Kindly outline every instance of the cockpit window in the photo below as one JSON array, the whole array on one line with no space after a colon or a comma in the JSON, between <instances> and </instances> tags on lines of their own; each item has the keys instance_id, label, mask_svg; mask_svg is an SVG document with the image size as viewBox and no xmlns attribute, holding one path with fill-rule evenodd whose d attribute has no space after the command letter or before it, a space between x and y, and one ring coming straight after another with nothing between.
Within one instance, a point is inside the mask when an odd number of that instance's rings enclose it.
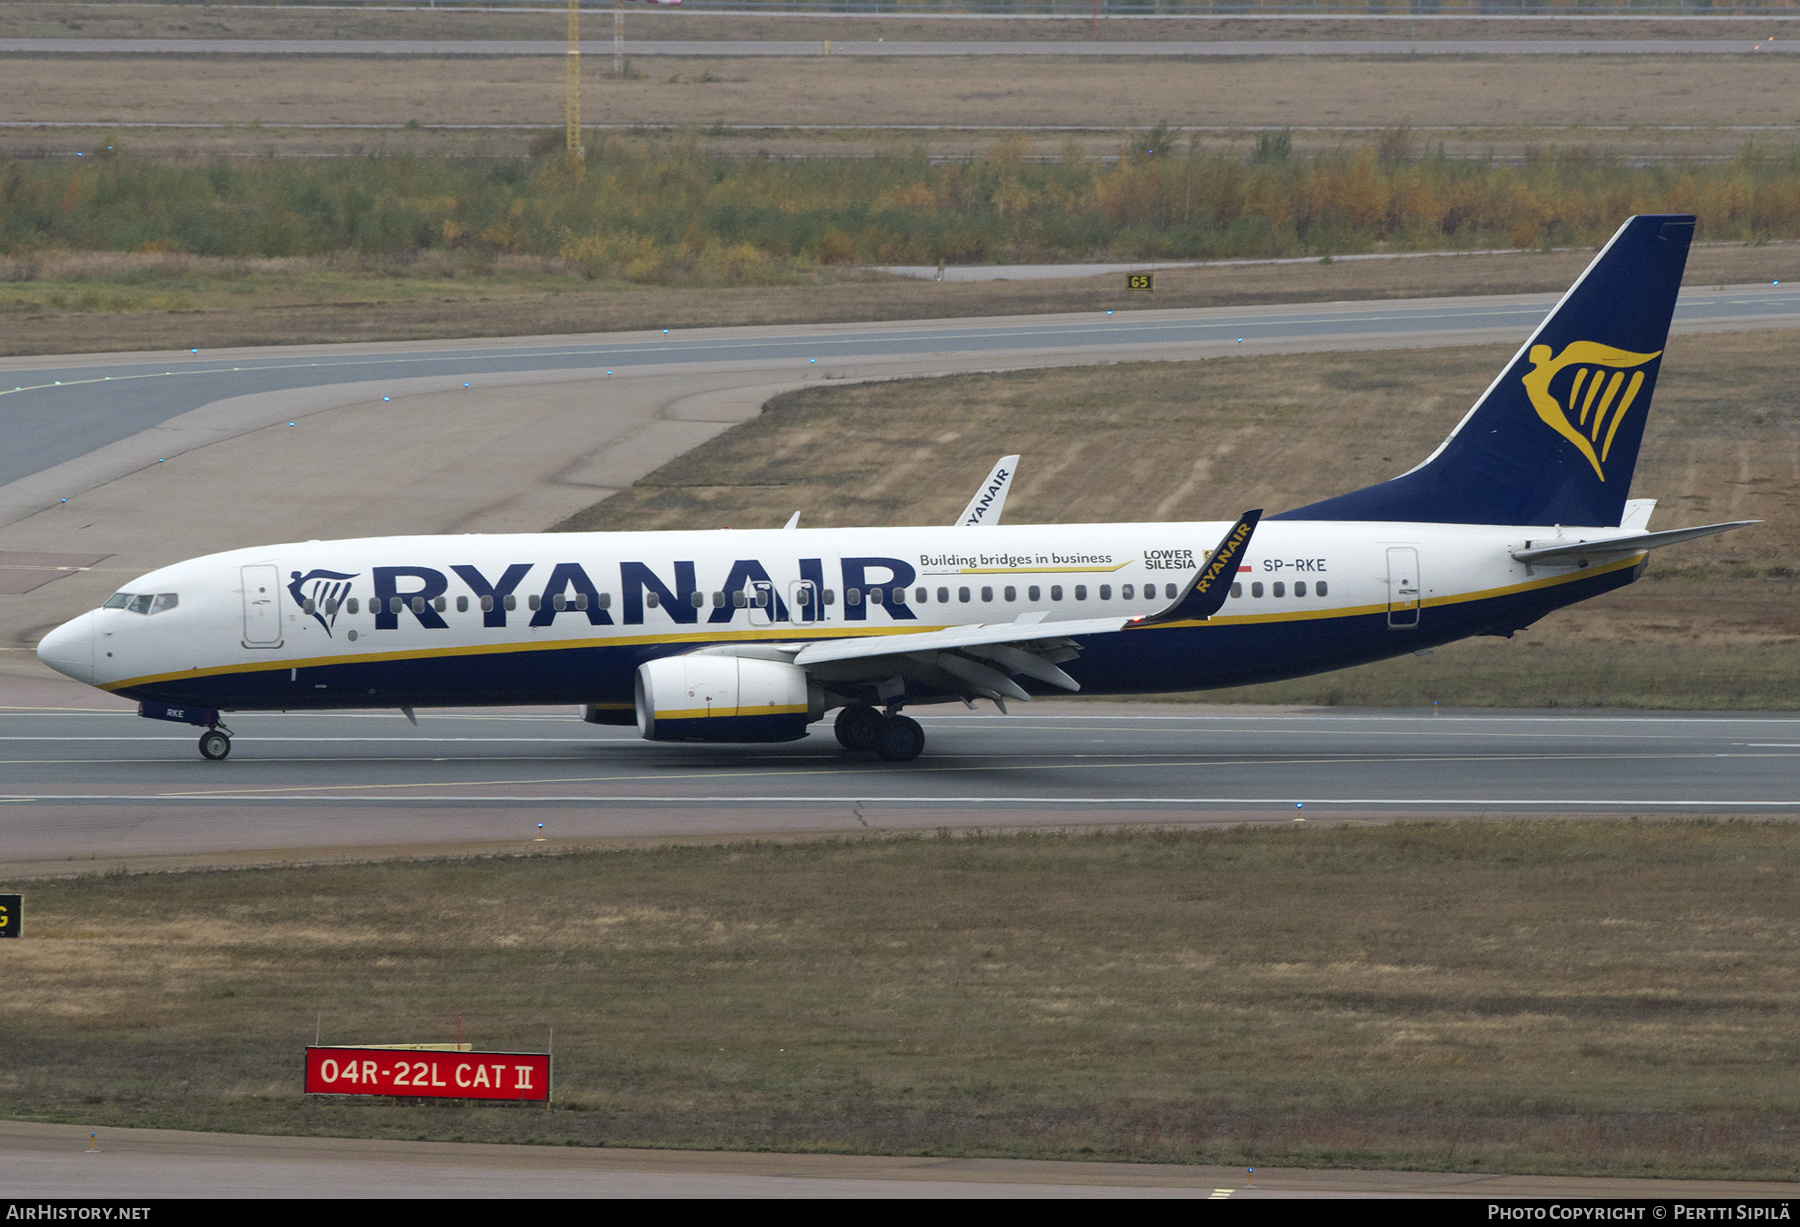
<instances>
[{"instance_id":1,"label":"cockpit window","mask_svg":"<svg viewBox=\"0 0 1800 1227\"><path fill-rule=\"evenodd\" d=\"M145 615L157 614L177 607L179 603L179 595L174 593L152 594L135 594L120 592L109 598L102 608L123 608L130 612Z\"/></svg>"}]
</instances>

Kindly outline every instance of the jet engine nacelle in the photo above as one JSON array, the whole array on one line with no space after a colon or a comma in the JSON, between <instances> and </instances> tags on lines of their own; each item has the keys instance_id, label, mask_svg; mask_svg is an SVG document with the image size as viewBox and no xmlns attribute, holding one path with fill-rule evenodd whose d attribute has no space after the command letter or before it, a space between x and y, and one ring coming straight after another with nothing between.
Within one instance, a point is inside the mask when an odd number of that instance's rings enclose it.
<instances>
[{"instance_id":1,"label":"jet engine nacelle","mask_svg":"<svg viewBox=\"0 0 1800 1227\"><path fill-rule=\"evenodd\" d=\"M800 667L784 662L716 655L698 654L664 657L643 664L637 671L635 691L637 726L643 738L662 741L767 742L794 740L804 736L809 722L823 715L823 692Z\"/></svg>"}]
</instances>

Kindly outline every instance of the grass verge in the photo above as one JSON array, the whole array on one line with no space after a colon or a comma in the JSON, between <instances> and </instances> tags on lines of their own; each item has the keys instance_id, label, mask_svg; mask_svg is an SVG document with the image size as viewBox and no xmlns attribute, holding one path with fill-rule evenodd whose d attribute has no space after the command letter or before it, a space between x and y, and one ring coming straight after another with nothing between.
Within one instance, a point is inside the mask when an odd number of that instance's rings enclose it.
<instances>
[{"instance_id":1,"label":"grass verge","mask_svg":"<svg viewBox=\"0 0 1800 1227\"><path fill-rule=\"evenodd\" d=\"M21 1119L256 1132L531 1142L1774 1179L1796 1176L1796 987L1800 982L1800 825L1501 821L1219 831L949 836L651 849L495 859L79 878L31 885L25 939L7 945L0 1114ZM447 1039L460 1016L479 1048L539 1048L556 1028L556 1110L315 1100L299 1095L300 1050L321 1024L328 1043Z\"/></svg>"}]
</instances>

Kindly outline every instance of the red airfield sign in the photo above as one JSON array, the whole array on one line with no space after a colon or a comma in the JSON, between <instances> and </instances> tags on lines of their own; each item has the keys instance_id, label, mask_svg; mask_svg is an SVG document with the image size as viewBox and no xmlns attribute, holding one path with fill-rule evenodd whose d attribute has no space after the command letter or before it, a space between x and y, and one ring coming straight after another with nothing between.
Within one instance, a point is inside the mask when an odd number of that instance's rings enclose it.
<instances>
[{"instance_id":1,"label":"red airfield sign","mask_svg":"<svg viewBox=\"0 0 1800 1227\"><path fill-rule=\"evenodd\" d=\"M457 1098L517 1101L548 1101L550 1091L550 1056L540 1053L453 1052L383 1048L307 1047L306 1054L305 1093L316 1094Z\"/></svg>"}]
</instances>

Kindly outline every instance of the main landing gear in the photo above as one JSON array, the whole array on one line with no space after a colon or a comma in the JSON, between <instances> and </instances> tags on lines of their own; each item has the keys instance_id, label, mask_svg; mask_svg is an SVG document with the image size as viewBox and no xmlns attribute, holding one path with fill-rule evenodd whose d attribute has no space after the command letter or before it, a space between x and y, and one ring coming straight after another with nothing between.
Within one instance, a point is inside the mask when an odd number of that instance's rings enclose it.
<instances>
[{"instance_id":1,"label":"main landing gear","mask_svg":"<svg viewBox=\"0 0 1800 1227\"><path fill-rule=\"evenodd\" d=\"M834 731L841 745L852 751L872 751L888 762L910 762L917 758L924 748L925 738L923 729L916 721L899 714L884 714L865 704L852 704L843 709L835 722Z\"/></svg>"}]
</instances>

